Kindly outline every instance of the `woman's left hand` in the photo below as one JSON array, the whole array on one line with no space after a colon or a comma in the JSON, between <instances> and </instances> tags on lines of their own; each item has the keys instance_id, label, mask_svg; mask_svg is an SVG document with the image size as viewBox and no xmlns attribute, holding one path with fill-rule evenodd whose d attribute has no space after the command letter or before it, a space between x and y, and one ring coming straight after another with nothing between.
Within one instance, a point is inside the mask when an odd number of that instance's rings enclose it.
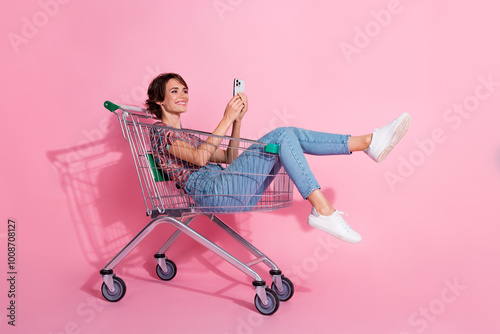
<instances>
[{"instance_id":1,"label":"woman's left hand","mask_svg":"<svg viewBox=\"0 0 500 334\"><path fill-rule=\"evenodd\" d=\"M241 122L241 121L248 109L248 99L245 93L240 92L238 95L241 99L243 102L243 107L236 121Z\"/></svg>"}]
</instances>

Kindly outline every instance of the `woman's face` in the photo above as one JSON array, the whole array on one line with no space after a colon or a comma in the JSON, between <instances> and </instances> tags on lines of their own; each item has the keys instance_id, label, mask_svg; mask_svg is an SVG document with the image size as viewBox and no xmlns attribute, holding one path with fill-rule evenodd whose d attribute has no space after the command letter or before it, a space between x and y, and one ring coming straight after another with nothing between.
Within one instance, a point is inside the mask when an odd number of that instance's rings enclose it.
<instances>
[{"instance_id":1,"label":"woman's face","mask_svg":"<svg viewBox=\"0 0 500 334\"><path fill-rule=\"evenodd\" d=\"M166 87L165 98L163 102L160 103L168 113L183 113L187 111L187 109L189 98L188 93L188 89L177 80L175 79L171 79L167 82Z\"/></svg>"}]
</instances>

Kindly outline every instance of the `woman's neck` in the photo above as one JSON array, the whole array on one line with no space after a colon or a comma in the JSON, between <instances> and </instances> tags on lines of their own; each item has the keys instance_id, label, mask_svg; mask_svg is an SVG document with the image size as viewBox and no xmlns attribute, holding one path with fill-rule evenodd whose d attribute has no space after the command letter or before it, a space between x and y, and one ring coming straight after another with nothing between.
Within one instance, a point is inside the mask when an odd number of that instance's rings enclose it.
<instances>
[{"instance_id":1,"label":"woman's neck","mask_svg":"<svg viewBox=\"0 0 500 334\"><path fill-rule=\"evenodd\" d=\"M180 114L163 113L161 121L168 126L174 128L181 129L181 123Z\"/></svg>"}]
</instances>

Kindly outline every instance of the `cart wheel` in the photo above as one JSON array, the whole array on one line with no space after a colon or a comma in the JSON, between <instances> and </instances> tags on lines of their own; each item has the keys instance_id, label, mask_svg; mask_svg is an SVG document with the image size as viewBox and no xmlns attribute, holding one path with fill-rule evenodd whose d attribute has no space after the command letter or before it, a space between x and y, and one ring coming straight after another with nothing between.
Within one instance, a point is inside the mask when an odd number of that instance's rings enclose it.
<instances>
[{"instance_id":1,"label":"cart wheel","mask_svg":"<svg viewBox=\"0 0 500 334\"><path fill-rule=\"evenodd\" d=\"M280 301L278 295L272 290L266 287L267 305L263 305L257 294L254 299L254 303L257 309L261 314L266 315L272 315L278 310Z\"/></svg>"},{"instance_id":2,"label":"cart wheel","mask_svg":"<svg viewBox=\"0 0 500 334\"><path fill-rule=\"evenodd\" d=\"M114 275L113 280L115 291L111 292L108 288L104 282L102 285L101 290L103 297L107 300L111 302L116 302L122 299L124 296L126 292L126 286L124 281L120 278Z\"/></svg>"},{"instance_id":3,"label":"cart wheel","mask_svg":"<svg viewBox=\"0 0 500 334\"><path fill-rule=\"evenodd\" d=\"M287 277L282 276L281 281L282 279L282 283L283 291L280 292L275 284L276 283L272 283L271 289L277 294L281 302L282 301L287 301L293 296L294 292L294 286L290 279L286 278Z\"/></svg>"},{"instance_id":4,"label":"cart wheel","mask_svg":"<svg viewBox=\"0 0 500 334\"><path fill-rule=\"evenodd\" d=\"M176 266L174 262L168 259L166 259L167 272L164 272L160 266L161 265L156 265L156 272L159 278L163 280L168 281L174 278L177 272L177 270Z\"/></svg>"}]
</instances>

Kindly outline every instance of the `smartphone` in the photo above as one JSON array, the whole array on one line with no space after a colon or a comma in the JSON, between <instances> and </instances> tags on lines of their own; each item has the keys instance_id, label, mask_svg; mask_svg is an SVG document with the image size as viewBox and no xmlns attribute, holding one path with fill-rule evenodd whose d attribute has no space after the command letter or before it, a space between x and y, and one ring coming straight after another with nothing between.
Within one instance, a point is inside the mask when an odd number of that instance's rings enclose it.
<instances>
[{"instance_id":1,"label":"smartphone","mask_svg":"<svg viewBox=\"0 0 500 334\"><path fill-rule=\"evenodd\" d=\"M244 92L244 80L240 79L234 79L233 88L233 96L237 95L240 92Z\"/></svg>"}]
</instances>

